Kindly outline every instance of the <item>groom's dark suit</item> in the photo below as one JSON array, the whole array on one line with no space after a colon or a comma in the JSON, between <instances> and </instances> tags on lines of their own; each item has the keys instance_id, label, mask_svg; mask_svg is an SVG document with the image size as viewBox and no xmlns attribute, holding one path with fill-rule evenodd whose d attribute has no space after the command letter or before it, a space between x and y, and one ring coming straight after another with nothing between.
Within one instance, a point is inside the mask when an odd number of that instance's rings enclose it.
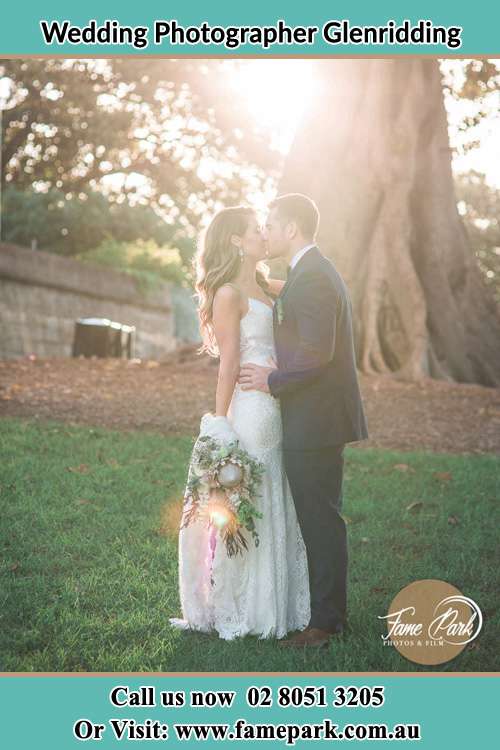
<instances>
[{"instance_id":1,"label":"groom's dark suit","mask_svg":"<svg viewBox=\"0 0 500 750\"><path fill-rule=\"evenodd\" d=\"M292 270L274 306L274 335L278 369L270 373L268 380L270 392L280 400L283 428L284 462L305 544L307 549L311 597L311 627L334 631L346 621L347 544L345 523L340 514L342 503L343 444L367 438L367 430L357 377L352 329L352 312L349 294L344 282L332 263L314 247L306 251Z\"/></svg>"}]
</instances>

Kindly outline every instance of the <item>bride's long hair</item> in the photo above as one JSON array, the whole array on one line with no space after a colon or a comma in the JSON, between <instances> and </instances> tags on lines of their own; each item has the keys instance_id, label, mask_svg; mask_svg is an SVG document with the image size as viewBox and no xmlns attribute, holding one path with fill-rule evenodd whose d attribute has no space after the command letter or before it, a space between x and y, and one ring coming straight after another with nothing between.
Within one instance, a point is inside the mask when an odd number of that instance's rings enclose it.
<instances>
[{"instance_id":1,"label":"bride's long hair","mask_svg":"<svg viewBox=\"0 0 500 750\"><path fill-rule=\"evenodd\" d=\"M199 354L205 352L214 357L220 356L213 328L213 305L214 297L219 287L235 279L241 265L239 250L231 241L232 235L243 236L248 228L250 218L255 216L254 209L244 206L236 206L222 209L214 216L200 239L199 247L194 259L196 278L195 286L198 302L198 315L203 343L199 350ZM256 267L256 280L266 293L271 294L267 282L269 271L268 266L259 260Z\"/></svg>"}]
</instances>

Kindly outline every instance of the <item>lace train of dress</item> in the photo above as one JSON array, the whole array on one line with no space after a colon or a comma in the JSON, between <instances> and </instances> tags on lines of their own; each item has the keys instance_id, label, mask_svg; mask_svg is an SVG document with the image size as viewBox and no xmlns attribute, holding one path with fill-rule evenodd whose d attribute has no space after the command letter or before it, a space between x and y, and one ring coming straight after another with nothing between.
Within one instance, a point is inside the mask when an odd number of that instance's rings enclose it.
<instances>
[{"instance_id":1,"label":"lace train of dress","mask_svg":"<svg viewBox=\"0 0 500 750\"><path fill-rule=\"evenodd\" d=\"M303 628L309 623L310 609L307 557L291 493L283 466L281 449L282 431L279 403L269 394L258 391L243 391L237 384L228 412L227 420L207 415L202 419L200 434L227 428L234 430L242 447L265 465L265 471L256 504L264 518L255 520L260 541L257 548L247 532L248 550L230 559L223 544L203 522L196 522L179 532L179 585L183 619L171 618L169 622L176 627L218 633L221 638L229 640L248 634L280 638L290 631ZM260 300L249 298L249 310L240 323L240 361L266 365L274 350L271 308Z\"/></svg>"}]
</instances>

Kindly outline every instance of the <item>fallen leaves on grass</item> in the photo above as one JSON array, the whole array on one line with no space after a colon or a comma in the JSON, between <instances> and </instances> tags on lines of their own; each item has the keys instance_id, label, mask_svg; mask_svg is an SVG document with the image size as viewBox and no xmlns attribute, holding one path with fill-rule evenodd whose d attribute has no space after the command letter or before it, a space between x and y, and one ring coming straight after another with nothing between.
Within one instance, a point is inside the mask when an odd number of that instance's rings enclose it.
<instances>
[{"instance_id":1,"label":"fallen leaves on grass","mask_svg":"<svg viewBox=\"0 0 500 750\"><path fill-rule=\"evenodd\" d=\"M88 465L84 464L80 464L79 466L71 467L67 467L67 470L73 473L85 474L89 473L89 469Z\"/></svg>"},{"instance_id":2,"label":"fallen leaves on grass","mask_svg":"<svg viewBox=\"0 0 500 750\"><path fill-rule=\"evenodd\" d=\"M65 357L45 358L30 357L0 361L0 403L5 416L57 421L72 424L98 425L114 429L150 429L166 434L198 435L201 415L214 408L218 359L197 355L198 343L166 354L160 363L150 360L94 359ZM370 439L355 448L385 447L412 451L422 449L456 453L489 453L497 455L500 448L500 432L498 428L500 413L499 389L426 379L425 384L402 382L390 377L361 375L360 379L369 423L374 425ZM394 468L390 463L380 468L381 473L400 471L409 475L421 469L409 467L402 455ZM364 467L359 470L369 475L374 467Z\"/></svg>"},{"instance_id":3,"label":"fallen leaves on grass","mask_svg":"<svg viewBox=\"0 0 500 750\"><path fill-rule=\"evenodd\" d=\"M415 501L411 503L406 507L406 511L413 512L419 511L423 508L424 504L423 501Z\"/></svg>"},{"instance_id":4,"label":"fallen leaves on grass","mask_svg":"<svg viewBox=\"0 0 500 750\"><path fill-rule=\"evenodd\" d=\"M434 472L433 477L438 480L441 481L447 482L452 480L452 474L449 472Z\"/></svg>"},{"instance_id":5,"label":"fallen leaves on grass","mask_svg":"<svg viewBox=\"0 0 500 750\"><path fill-rule=\"evenodd\" d=\"M402 472L415 473L415 469L405 463L401 463L393 466L394 470Z\"/></svg>"}]
</instances>

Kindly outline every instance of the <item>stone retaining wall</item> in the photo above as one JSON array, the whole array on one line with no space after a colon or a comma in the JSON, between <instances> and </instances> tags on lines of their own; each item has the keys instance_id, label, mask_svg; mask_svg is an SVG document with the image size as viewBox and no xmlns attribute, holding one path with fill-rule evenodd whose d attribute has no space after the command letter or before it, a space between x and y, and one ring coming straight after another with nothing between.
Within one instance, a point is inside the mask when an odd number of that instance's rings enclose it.
<instances>
[{"instance_id":1,"label":"stone retaining wall","mask_svg":"<svg viewBox=\"0 0 500 750\"><path fill-rule=\"evenodd\" d=\"M73 259L42 251L1 243L0 248L0 358L14 358L33 353L40 357L59 356L71 356L75 319L83 317L96 317L105 318L136 327L135 357L159 359L176 347L174 312L172 308L172 285L163 281L155 290L143 295L132 277L125 273L89 265Z\"/></svg>"}]
</instances>

